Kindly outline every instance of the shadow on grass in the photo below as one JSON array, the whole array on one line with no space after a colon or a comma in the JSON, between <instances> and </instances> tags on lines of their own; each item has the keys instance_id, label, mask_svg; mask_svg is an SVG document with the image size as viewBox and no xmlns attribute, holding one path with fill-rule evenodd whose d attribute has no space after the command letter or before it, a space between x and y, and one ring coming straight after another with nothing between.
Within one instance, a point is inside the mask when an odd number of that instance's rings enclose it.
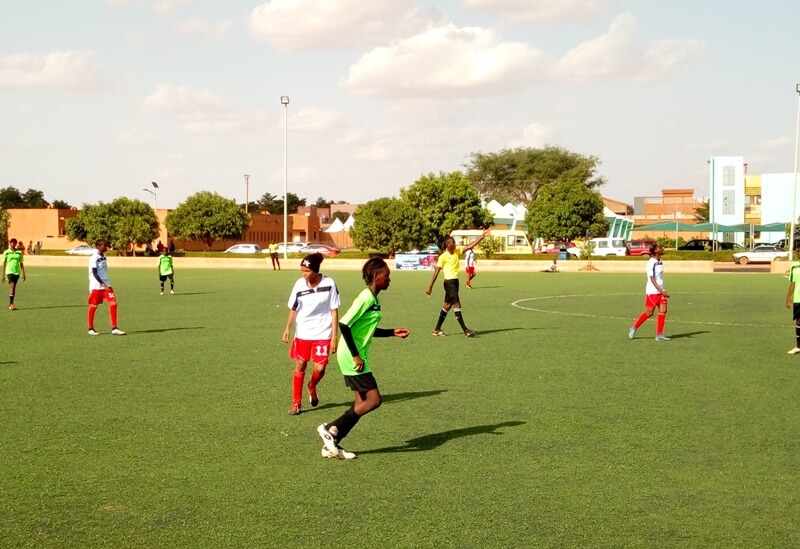
<instances>
[{"instance_id":1,"label":"shadow on grass","mask_svg":"<svg viewBox=\"0 0 800 549\"><path fill-rule=\"evenodd\" d=\"M455 438L470 437L474 435L503 435L496 430L502 427L516 427L520 425L524 425L525 421L505 421L502 423L496 423L492 425L477 425L474 427L466 427L462 429L453 429L449 431L444 431L407 440L405 446L389 446L385 448L379 448L375 450L361 450L358 455L367 454L386 454L396 452L423 452L437 448L446 442Z\"/></svg>"},{"instance_id":2,"label":"shadow on grass","mask_svg":"<svg viewBox=\"0 0 800 549\"><path fill-rule=\"evenodd\" d=\"M496 286L473 286L472 290L490 289L494 289L502 287L500 286L494 285ZM468 293L471 291L468 287L462 292L464 293Z\"/></svg>"},{"instance_id":3,"label":"shadow on grass","mask_svg":"<svg viewBox=\"0 0 800 549\"><path fill-rule=\"evenodd\" d=\"M217 293L215 292L177 292L176 290L176 293L170 297L192 296L197 295L203 295Z\"/></svg>"},{"instance_id":4,"label":"shadow on grass","mask_svg":"<svg viewBox=\"0 0 800 549\"><path fill-rule=\"evenodd\" d=\"M437 390L399 393L389 394L382 394L381 396L383 404L401 402L418 398L423 398L440 395L448 390L444 389L442 390ZM354 401L349 401L342 403L328 403L311 410L322 410L352 405ZM304 414L306 411L304 408Z\"/></svg>"},{"instance_id":5,"label":"shadow on grass","mask_svg":"<svg viewBox=\"0 0 800 549\"><path fill-rule=\"evenodd\" d=\"M509 421L504 423L477 426L440 432L422 436L407 440L405 446L394 446L371 450L358 451L359 455L383 453L406 452L426 451L434 449L453 439L482 434L502 435L502 432L497 432L497 429L504 427L512 427L522 425L526 422L520 421Z\"/></svg>"},{"instance_id":6,"label":"shadow on grass","mask_svg":"<svg viewBox=\"0 0 800 549\"><path fill-rule=\"evenodd\" d=\"M187 330L196 330L205 329L205 326L196 326L194 327L178 327L157 329L143 330L137 330L129 333L134 334L161 333L174 331Z\"/></svg>"},{"instance_id":7,"label":"shadow on grass","mask_svg":"<svg viewBox=\"0 0 800 549\"><path fill-rule=\"evenodd\" d=\"M701 330L703 331L698 331L675 334L669 335L670 339L690 338L696 335L711 333L707 330Z\"/></svg>"},{"instance_id":8,"label":"shadow on grass","mask_svg":"<svg viewBox=\"0 0 800 549\"><path fill-rule=\"evenodd\" d=\"M2 361L4 362L0 362L0 365L17 364L17 362L15 361Z\"/></svg>"},{"instance_id":9,"label":"shadow on grass","mask_svg":"<svg viewBox=\"0 0 800 549\"><path fill-rule=\"evenodd\" d=\"M79 305L57 305L37 307L33 307L25 308L28 310L40 310L49 309L72 308L86 308L88 304L81 304Z\"/></svg>"},{"instance_id":10,"label":"shadow on grass","mask_svg":"<svg viewBox=\"0 0 800 549\"><path fill-rule=\"evenodd\" d=\"M477 335L479 336L491 334L496 333L501 333L514 331L519 330L526 330L537 329L535 328L530 328L515 327L511 328L502 328L491 330L487 330L477 329Z\"/></svg>"}]
</instances>

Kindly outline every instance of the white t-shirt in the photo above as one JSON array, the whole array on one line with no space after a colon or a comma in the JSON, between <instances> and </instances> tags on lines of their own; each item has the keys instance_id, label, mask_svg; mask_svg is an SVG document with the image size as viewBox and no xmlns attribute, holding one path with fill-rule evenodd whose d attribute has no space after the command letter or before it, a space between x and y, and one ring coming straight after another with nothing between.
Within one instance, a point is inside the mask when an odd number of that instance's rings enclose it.
<instances>
[{"instance_id":1,"label":"white t-shirt","mask_svg":"<svg viewBox=\"0 0 800 549\"><path fill-rule=\"evenodd\" d=\"M304 277L297 280L293 288L288 301L288 307L296 311L295 326L295 338L312 341L330 339L332 334L331 326L332 322L331 311L340 308L340 296L334 280L324 275L316 288L309 288Z\"/></svg>"},{"instance_id":2,"label":"white t-shirt","mask_svg":"<svg viewBox=\"0 0 800 549\"><path fill-rule=\"evenodd\" d=\"M646 293L648 295L660 294L661 293L652 282L651 277L653 277L661 289L664 289L663 280L663 274L664 270L663 263L652 256L648 261L646 269L647 276Z\"/></svg>"},{"instance_id":3,"label":"white t-shirt","mask_svg":"<svg viewBox=\"0 0 800 549\"><path fill-rule=\"evenodd\" d=\"M466 267L474 267L475 265L475 255L473 250L471 249L470 249L466 251L465 259Z\"/></svg>"},{"instance_id":4,"label":"white t-shirt","mask_svg":"<svg viewBox=\"0 0 800 549\"><path fill-rule=\"evenodd\" d=\"M98 251L95 251L90 258L88 270L89 278L89 291L103 289L103 287L93 274L93 269L97 269L97 274L99 277L106 285L111 286L111 284L108 276L106 256Z\"/></svg>"}]
</instances>

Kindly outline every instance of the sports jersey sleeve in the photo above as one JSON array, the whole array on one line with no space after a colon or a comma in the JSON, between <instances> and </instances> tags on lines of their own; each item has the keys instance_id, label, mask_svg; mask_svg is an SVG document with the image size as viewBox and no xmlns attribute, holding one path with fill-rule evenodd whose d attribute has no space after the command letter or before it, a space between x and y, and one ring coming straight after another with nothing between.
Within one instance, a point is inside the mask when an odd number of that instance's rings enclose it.
<instances>
[{"instance_id":1,"label":"sports jersey sleeve","mask_svg":"<svg viewBox=\"0 0 800 549\"><path fill-rule=\"evenodd\" d=\"M352 327L357 321L366 311L370 305L369 301L359 298L354 302L350 308L340 320L339 323L344 324L349 327Z\"/></svg>"},{"instance_id":2,"label":"sports jersey sleeve","mask_svg":"<svg viewBox=\"0 0 800 549\"><path fill-rule=\"evenodd\" d=\"M340 296L338 290L338 288L335 283L331 279L331 290L329 293L329 305L331 310L339 309L340 305Z\"/></svg>"},{"instance_id":3,"label":"sports jersey sleeve","mask_svg":"<svg viewBox=\"0 0 800 549\"><path fill-rule=\"evenodd\" d=\"M289 309L295 310L299 307L298 292L298 283L296 282L291 291L288 301L287 305Z\"/></svg>"}]
</instances>

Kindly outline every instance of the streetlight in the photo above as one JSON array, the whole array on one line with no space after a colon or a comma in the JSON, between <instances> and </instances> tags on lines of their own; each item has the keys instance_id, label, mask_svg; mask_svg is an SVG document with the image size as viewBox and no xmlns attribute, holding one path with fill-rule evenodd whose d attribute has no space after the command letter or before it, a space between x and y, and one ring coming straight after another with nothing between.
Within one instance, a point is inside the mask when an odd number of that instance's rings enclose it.
<instances>
[{"instance_id":1,"label":"streetlight","mask_svg":"<svg viewBox=\"0 0 800 549\"><path fill-rule=\"evenodd\" d=\"M152 190L148 188L143 188L144 191L147 192L153 196L154 200L154 209L157 210L157 194L155 190ZM151 184L153 188L154 189L158 189L159 187L157 183L153 181Z\"/></svg>"},{"instance_id":2,"label":"streetlight","mask_svg":"<svg viewBox=\"0 0 800 549\"><path fill-rule=\"evenodd\" d=\"M284 259L287 259L288 255L287 249L288 247L288 206L287 202L288 188L288 112L289 96L281 96L281 102L284 106L285 110L284 153L284 221Z\"/></svg>"},{"instance_id":3,"label":"streetlight","mask_svg":"<svg viewBox=\"0 0 800 549\"><path fill-rule=\"evenodd\" d=\"M246 213L249 213L249 179L250 175L246 174L245 173L244 177L246 189L246 193L245 208Z\"/></svg>"},{"instance_id":4,"label":"streetlight","mask_svg":"<svg viewBox=\"0 0 800 549\"><path fill-rule=\"evenodd\" d=\"M794 157L792 207L792 211L791 226L789 240L790 241L789 248L789 257L790 261L794 259L794 241L795 229L797 218L796 211L797 191L798 169L798 147L800 147L800 84L796 84L796 91L798 94L798 110L796 128L796 136L795 153Z\"/></svg>"}]
</instances>

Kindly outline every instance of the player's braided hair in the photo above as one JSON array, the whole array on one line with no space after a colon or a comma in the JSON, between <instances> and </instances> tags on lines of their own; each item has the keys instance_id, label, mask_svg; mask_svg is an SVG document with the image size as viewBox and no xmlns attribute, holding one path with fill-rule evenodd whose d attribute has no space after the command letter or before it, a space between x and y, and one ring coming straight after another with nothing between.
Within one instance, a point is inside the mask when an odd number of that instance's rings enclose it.
<instances>
[{"instance_id":1,"label":"player's braided hair","mask_svg":"<svg viewBox=\"0 0 800 549\"><path fill-rule=\"evenodd\" d=\"M385 261L379 257L373 257L365 263L362 269L362 276L366 284L369 285L374 281L375 274L383 269L388 267Z\"/></svg>"}]
</instances>

